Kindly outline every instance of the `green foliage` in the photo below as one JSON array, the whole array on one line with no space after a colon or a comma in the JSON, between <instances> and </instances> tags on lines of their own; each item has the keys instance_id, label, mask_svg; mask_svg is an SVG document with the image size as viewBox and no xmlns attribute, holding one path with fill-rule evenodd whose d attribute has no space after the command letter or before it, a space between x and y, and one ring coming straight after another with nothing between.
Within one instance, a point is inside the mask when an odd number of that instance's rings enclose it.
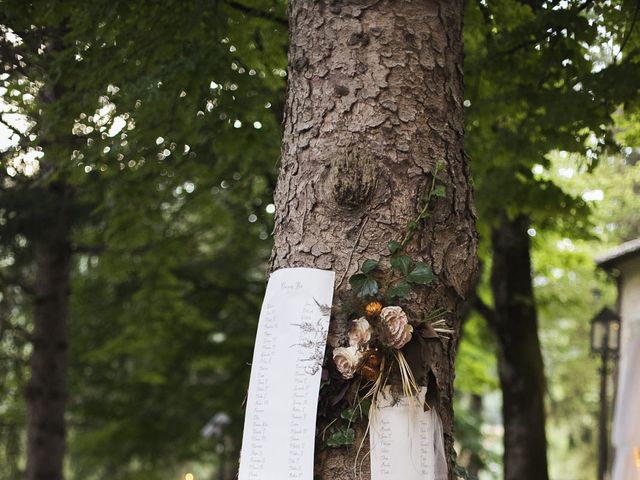
<instances>
[{"instance_id":1,"label":"green foliage","mask_svg":"<svg viewBox=\"0 0 640 480\"><path fill-rule=\"evenodd\" d=\"M625 156L612 156L601 162L591 174L587 174L578 156L557 153L551 154L552 166L546 174L575 195L601 194L601 199L591 200L595 239L577 239L557 234L535 235L533 260L535 274L536 298L540 313L541 337L549 381L548 394L550 457L553 475L559 477L582 472L586 475L596 470L596 461L592 452L597 450L598 374L599 362L589 354L589 320L602 306L615 306L615 285L603 272L596 269L593 257L620 243L640 236L640 220L637 215L640 206L638 196L634 193L640 183L640 166L635 160L635 149L625 149Z\"/></svg>"},{"instance_id":2,"label":"green foliage","mask_svg":"<svg viewBox=\"0 0 640 480\"><path fill-rule=\"evenodd\" d=\"M407 276L409 272L413 265L413 260L409 256L403 255L393 255L390 260L392 267L401 273L402 275Z\"/></svg>"},{"instance_id":3,"label":"green foliage","mask_svg":"<svg viewBox=\"0 0 640 480\"><path fill-rule=\"evenodd\" d=\"M2 262L0 314L0 463L15 471L23 468L25 414L21 394L25 384L30 308L29 286L33 281L33 244L55 224L58 209L45 194L52 181L64 181L76 192L66 208L73 217L75 254L70 319L70 478L164 478L185 460L209 459L214 446L200 437L200 429L215 412L226 411L232 419L227 431L237 450L243 414L240 406L248 377L250 354L263 285L272 219L265 207L271 203L278 155L286 69L286 5L283 1L155 2L64 2L3 0L0 22L23 40L20 44L9 43L1 32L3 124L13 115L25 115L29 123L27 134L12 133L15 145L0 153L0 258ZM603 182L606 201L595 208L581 197L587 185L564 181L552 172L559 160L550 151L582 152L587 156L566 158L584 174L613 142L609 115L616 109L625 113L615 118L620 141L637 145L638 29L632 26L631 2L555 2L553 10L532 2L498 0L467 3L465 23L467 105L466 148L471 157L481 231L485 240L498 211L528 214L536 231L534 260L537 285L546 359L550 375L550 418L574 439L583 439L591 423L590 368L584 344L576 345L590 312L581 297L603 281L591 276L594 234L610 243L640 235L635 150L623 161L601 162L592 181ZM349 283L359 297L372 297L384 290L394 302L433 280L431 268L404 255L403 250L448 190L437 179L445 165L437 164L423 208L401 240L387 243L397 278L383 285L381 263L368 259ZM458 361L457 390L482 394L496 388L493 340L475 315L466 324ZM490 247L486 240L479 246L486 269L490 264ZM579 254L556 248L570 236ZM345 426L334 441L348 443L351 434ZM35 173L25 155L40 156ZM621 54L606 50L608 44L622 46ZM486 278L478 290L487 298ZM576 289L574 279L590 278ZM576 443L586 453L589 442Z\"/></svg>"},{"instance_id":4,"label":"green foliage","mask_svg":"<svg viewBox=\"0 0 640 480\"><path fill-rule=\"evenodd\" d=\"M344 408L340 413L339 417L335 419L328 428L329 435L324 440L324 445L328 447L334 448L352 445L355 440L355 431L352 426L368 418L371 402L368 398L364 400L359 400L356 404L351 407Z\"/></svg>"},{"instance_id":5,"label":"green foliage","mask_svg":"<svg viewBox=\"0 0 640 480\"><path fill-rule=\"evenodd\" d=\"M478 296L489 298L488 273L491 265L491 230L503 212L512 218L523 213L530 219L534 260L543 245L570 238L593 242L600 231L591 210L595 205L582 199L583 190L573 188L551 173L555 160L552 151L575 152L583 155L573 158L572 167L585 175L617 148L610 128L612 112L621 108L628 114L638 109L638 30L631 19L636 6L629 2L546 2L505 1L467 2L465 17L466 150L470 157L476 195L481 243L479 249L484 274L478 289ZM497 385L493 364L494 348L481 321L473 317L466 322L457 362L456 387L462 392L485 392ZM554 322L546 325L543 319L543 344L550 385L570 379L558 377L547 357L545 339L578 338L578 331L571 335ZM567 284L567 290L554 288L549 291L549 302L561 310L567 295L582 295ZM559 253L555 251L534 267L534 282L541 281L537 270L541 266L558 273ZM584 381L573 407L584 420L585 390L591 387ZM591 362L581 352L564 348L564 354L572 350L580 360L572 368L583 368ZM576 476L576 471L591 471L575 466L564 474ZM585 276L594 266L590 261L583 264ZM584 430L584 421L574 418L579 430ZM542 318L547 315L545 307L539 304ZM536 295L539 299L541 285L537 285ZM569 323L579 322L576 315ZM550 443L557 446L553 434Z\"/></svg>"},{"instance_id":6,"label":"green foliage","mask_svg":"<svg viewBox=\"0 0 640 480\"><path fill-rule=\"evenodd\" d=\"M340 447L354 444L355 438L355 429L348 427L342 426L332 429L331 435L327 438L325 442L326 446L331 447Z\"/></svg>"},{"instance_id":7,"label":"green foliage","mask_svg":"<svg viewBox=\"0 0 640 480\"><path fill-rule=\"evenodd\" d=\"M430 214L429 209L433 198L443 198L446 194L445 186L438 183L439 178L438 173L445 167L444 162L438 161L435 166L434 170L431 175L431 184L423 199L425 204L415 220L411 221L407 225L405 235L401 242L391 241L388 244L389 251L394 255L399 255L400 253L412 239L415 233L425 220L429 218Z\"/></svg>"},{"instance_id":8,"label":"green foliage","mask_svg":"<svg viewBox=\"0 0 640 480\"><path fill-rule=\"evenodd\" d=\"M446 197L446 187L443 185L436 185L432 193L433 196L438 198L442 198Z\"/></svg>"},{"instance_id":9,"label":"green foliage","mask_svg":"<svg viewBox=\"0 0 640 480\"><path fill-rule=\"evenodd\" d=\"M388 244L388 249L391 254L396 254L402 247L402 246L399 242L395 241L390 241Z\"/></svg>"},{"instance_id":10,"label":"green foliage","mask_svg":"<svg viewBox=\"0 0 640 480\"><path fill-rule=\"evenodd\" d=\"M340 418L347 420L351 424L356 423L368 417L370 406L371 408L371 403L370 399L366 399L359 402L353 407L344 409L340 414Z\"/></svg>"},{"instance_id":11,"label":"green foliage","mask_svg":"<svg viewBox=\"0 0 640 480\"><path fill-rule=\"evenodd\" d=\"M411 285L407 282L401 281L388 288L387 292L386 297L389 302L393 302L405 297L408 296L411 290Z\"/></svg>"},{"instance_id":12,"label":"green foliage","mask_svg":"<svg viewBox=\"0 0 640 480\"><path fill-rule=\"evenodd\" d=\"M379 287L377 281L373 278L365 274L356 274L349 277L349 282L356 296L364 298L374 296L378 293Z\"/></svg>"},{"instance_id":13,"label":"green foliage","mask_svg":"<svg viewBox=\"0 0 640 480\"><path fill-rule=\"evenodd\" d=\"M425 285L429 284L434 278L434 274L431 268L423 262L416 262L413 268L407 275L407 281L413 283Z\"/></svg>"},{"instance_id":14,"label":"green foliage","mask_svg":"<svg viewBox=\"0 0 640 480\"><path fill-rule=\"evenodd\" d=\"M364 274L367 274L373 272L378 266L379 262L375 260L370 259L366 259L363 263L361 270Z\"/></svg>"},{"instance_id":15,"label":"green foliage","mask_svg":"<svg viewBox=\"0 0 640 480\"><path fill-rule=\"evenodd\" d=\"M16 138L17 146L2 152L2 177L0 234L4 257L13 264L11 281L28 285L32 280L32 242L56 220L54 208L42 197L51 181L63 181L76 192L72 202L75 256L70 317L70 418L69 453L72 478L163 478L184 460L209 459L216 439L204 440L199 431L215 412L226 412L232 420L224 433L234 440L231 447L237 451L243 413L241 403L247 383L252 342L264 281L264 263L270 250L271 213L264 208L271 202L279 144L284 82L286 32L279 20L284 18L284 3L252 2L251 15L227 2L183 4L179 2L94 2L87 4L5 1L0 20L24 41L15 46L0 38L6 75L0 78L4 103L29 118L31 138ZM2 397L10 406L0 414L2 424L9 418L5 411L23 412L19 384L10 385L8 374L2 381L16 393ZM44 152L39 171L26 170L22 155L37 148ZM14 307L28 316L29 297L21 297ZM24 430L24 413L10 420ZM24 459L24 450L14 453L16 463ZM2 434L20 450L23 443ZM38 54L41 43L55 46ZM19 371L26 376L23 355Z\"/></svg>"},{"instance_id":16,"label":"green foliage","mask_svg":"<svg viewBox=\"0 0 640 480\"><path fill-rule=\"evenodd\" d=\"M433 270L423 262L416 262L406 255L398 255L401 245L397 242L389 242L389 249L394 251L390 257L390 262L392 269L397 275L380 270L378 261L368 259L364 261L360 270L363 273L357 273L349 277L349 282L356 297L367 298L375 297L380 290L380 281L387 286L383 292L388 302L393 302L406 297L410 294L412 288L417 285L428 285L434 280Z\"/></svg>"},{"instance_id":17,"label":"green foliage","mask_svg":"<svg viewBox=\"0 0 640 480\"><path fill-rule=\"evenodd\" d=\"M495 340L492 333L487 328L484 320L475 313L465 322L463 335L458 354L456 382L456 388L463 392L472 394L483 395L498 388L497 370L495 358L496 352Z\"/></svg>"},{"instance_id":18,"label":"green foliage","mask_svg":"<svg viewBox=\"0 0 640 480\"><path fill-rule=\"evenodd\" d=\"M445 187L437 183L438 173L443 167L442 163L438 162L434 171L430 188L425 198L425 204L416 219L408 224L405 235L402 242L389 241L387 245L390 253L390 264L394 272L400 275L399 279L389 274L385 276L385 272L379 271L379 261L368 259L363 262L359 273L352 275L349 279L350 284L356 296L364 298L374 297L380 289L379 283L374 276L376 272L386 286L385 299L389 302L394 302L409 295L413 286L418 285L427 285L433 281L434 277L432 269L423 262L416 262L410 256L401 254L405 247L413 237L422 222L429 217L428 209L432 198L445 196Z\"/></svg>"}]
</instances>

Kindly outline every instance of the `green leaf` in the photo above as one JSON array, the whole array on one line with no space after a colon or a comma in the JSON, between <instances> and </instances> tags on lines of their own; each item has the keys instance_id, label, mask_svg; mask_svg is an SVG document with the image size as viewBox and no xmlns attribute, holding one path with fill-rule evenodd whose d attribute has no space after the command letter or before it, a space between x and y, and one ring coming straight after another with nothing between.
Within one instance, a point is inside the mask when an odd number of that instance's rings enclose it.
<instances>
[{"instance_id":1,"label":"green leaf","mask_svg":"<svg viewBox=\"0 0 640 480\"><path fill-rule=\"evenodd\" d=\"M378 284L376 280L364 274L355 274L349 278L349 282L357 297L361 297L372 296L376 294L379 289Z\"/></svg>"},{"instance_id":2,"label":"green leaf","mask_svg":"<svg viewBox=\"0 0 640 480\"><path fill-rule=\"evenodd\" d=\"M443 185L438 185L433 189L432 196L441 198L446 197L446 187Z\"/></svg>"},{"instance_id":3,"label":"green leaf","mask_svg":"<svg viewBox=\"0 0 640 480\"><path fill-rule=\"evenodd\" d=\"M368 399L365 400L363 400L358 404L351 408L347 408L342 411L340 417L352 423L357 422L364 418L368 416L369 410L372 402Z\"/></svg>"},{"instance_id":4,"label":"green leaf","mask_svg":"<svg viewBox=\"0 0 640 480\"><path fill-rule=\"evenodd\" d=\"M391 256L391 263L394 268L398 270L404 275L408 275L410 270L413 265L413 262L410 257L405 255L406 256Z\"/></svg>"},{"instance_id":5,"label":"green leaf","mask_svg":"<svg viewBox=\"0 0 640 480\"><path fill-rule=\"evenodd\" d=\"M379 263L378 261L371 259L366 259L363 263L361 269L361 271L365 274L367 274L371 272L377 268Z\"/></svg>"},{"instance_id":6,"label":"green leaf","mask_svg":"<svg viewBox=\"0 0 640 480\"><path fill-rule=\"evenodd\" d=\"M402 247L401 243L400 243L396 241L390 241L388 244L388 249L391 254L394 254L399 251Z\"/></svg>"},{"instance_id":7,"label":"green leaf","mask_svg":"<svg viewBox=\"0 0 640 480\"><path fill-rule=\"evenodd\" d=\"M425 285L430 283L433 280L434 276L432 269L426 264L422 262L417 262L414 268L407 276L407 281L414 283Z\"/></svg>"},{"instance_id":8,"label":"green leaf","mask_svg":"<svg viewBox=\"0 0 640 480\"><path fill-rule=\"evenodd\" d=\"M336 447L353 444L355 440L355 429L345 427L341 427L330 435L326 441L326 445L330 447Z\"/></svg>"},{"instance_id":9,"label":"green leaf","mask_svg":"<svg viewBox=\"0 0 640 480\"><path fill-rule=\"evenodd\" d=\"M410 292L411 288L410 284L404 281L402 281L389 288L387 292L387 297L389 300L406 297Z\"/></svg>"},{"instance_id":10,"label":"green leaf","mask_svg":"<svg viewBox=\"0 0 640 480\"><path fill-rule=\"evenodd\" d=\"M361 418L360 411L358 407L357 406L352 408L348 408L342 411L340 416L351 423L355 422Z\"/></svg>"}]
</instances>

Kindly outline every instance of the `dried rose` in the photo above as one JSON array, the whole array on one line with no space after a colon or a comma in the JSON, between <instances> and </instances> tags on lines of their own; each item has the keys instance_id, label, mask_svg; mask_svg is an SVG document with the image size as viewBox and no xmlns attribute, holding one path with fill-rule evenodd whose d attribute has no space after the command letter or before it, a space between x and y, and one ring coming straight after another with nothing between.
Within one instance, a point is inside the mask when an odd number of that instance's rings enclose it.
<instances>
[{"instance_id":1,"label":"dried rose","mask_svg":"<svg viewBox=\"0 0 640 480\"><path fill-rule=\"evenodd\" d=\"M354 345L349 347L338 347L333 350L333 358L337 368L344 378L348 379L352 378L357 369L359 364L362 359L363 355Z\"/></svg>"},{"instance_id":2,"label":"dried rose","mask_svg":"<svg viewBox=\"0 0 640 480\"><path fill-rule=\"evenodd\" d=\"M411 340L413 331L413 326L409 324L405 325L401 334L396 337L396 339L389 345L397 349L401 349L404 346Z\"/></svg>"},{"instance_id":3,"label":"dried rose","mask_svg":"<svg viewBox=\"0 0 640 480\"><path fill-rule=\"evenodd\" d=\"M366 316L373 317L377 315L381 312L382 308L382 304L378 301L370 301L365 307Z\"/></svg>"},{"instance_id":4,"label":"dried rose","mask_svg":"<svg viewBox=\"0 0 640 480\"><path fill-rule=\"evenodd\" d=\"M382 309L380 315L380 322L382 329L382 342L386 345L398 349L402 348L407 343L411 340L413 330L412 326L408 324L408 319L405 312L398 306L390 306Z\"/></svg>"},{"instance_id":5,"label":"dried rose","mask_svg":"<svg viewBox=\"0 0 640 480\"><path fill-rule=\"evenodd\" d=\"M362 347L370 341L372 333L372 328L368 321L363 317L357 319L352 321L352 325L349 334L349 346Z\"/></svg>"}]
</instances>

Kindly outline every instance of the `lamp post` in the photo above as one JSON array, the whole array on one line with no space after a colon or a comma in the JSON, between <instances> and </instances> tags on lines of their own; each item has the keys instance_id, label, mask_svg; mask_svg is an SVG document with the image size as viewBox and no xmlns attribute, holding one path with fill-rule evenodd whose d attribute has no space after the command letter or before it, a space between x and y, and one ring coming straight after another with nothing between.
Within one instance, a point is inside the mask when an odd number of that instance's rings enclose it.
<instances>
[{"instance_id":1,"label":"lamp post","mask_svg":"<svg viewBox=\"0 0 640 480\"><path fill-rule=\"evenodd\" d=\"M600 376L600 403L599 426L599 445L598 480L605 480L605 476L608 468L608 445L607 422L608 418L607 397L607 382L609 370L608 367L609 359L617 356L619 348L620 328L620 319L618 315L610 309L605 306L591 321L591 349L592 353L600 355L601 359Z\"/></svg>"}]
</instances>

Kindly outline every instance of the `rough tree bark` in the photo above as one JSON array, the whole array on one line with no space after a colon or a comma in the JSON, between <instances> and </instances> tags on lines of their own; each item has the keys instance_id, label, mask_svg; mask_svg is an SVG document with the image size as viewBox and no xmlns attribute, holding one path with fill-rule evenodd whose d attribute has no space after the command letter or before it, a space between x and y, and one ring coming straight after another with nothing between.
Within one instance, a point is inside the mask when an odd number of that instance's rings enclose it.
<instances>
[{"instance_id":1,"label":"rough tree bark","mask_svg":"<svg viewBox=\"0 0 640 480\"><path fill-rule=\"evenodd\" d=\"M439 176L447 187L447 196L434 202L432 215L408 249L414 257L422 258L433 267L438 280L418 298L416 308L427 311L440 306L450 310L450 321L459 329L459 310L472 285L476 267L475 217L466 159L463 152L462 63L462 0L344 1L317 1L292 0L289 4L290 45L288 98L286 102L282 162L275 196L277 208L274 235L275 244L270 267L274 268L302 266L336 270L336 303L347 294L348 276L356 271L364 258L385 258L388 240L397 240L420 209L437 161L446 164ZM444 424L447 453L452 454L452 398L456 342L454 337L433 359L441 397L440 414ZM317 474L324 480L352 479L355 449L334 449L317 452ZM332 330L340 330L339 319L333 318Z\"/></svg>"},{"instance_id":2,"label":"rough tree bark","mask_svg":"<svg viewBox=\"0 0 640 480\"><path fill-rule=\"evenodd\" d=\"M71 225L67 207L70 191L63 183L53 183L48 188L43 200L51 208L52 218L34 243L36 276L34 288L34 303L32 345L33 349L30 361L30 377L26 392L28 424L27 429L27 455L26 480L63 480L63 461L65 449L65 411L67 396L66 370L67 366L67 319L71 256L69 237Z\"/></svg>"},{"instance_id":3,"label":"rough tree bark","mask_svg":"<svg viewBox=\"0 0 640 480\"><path fill-rule=\"evenodd\" d=\"M489 320L498 341L498 368L503 397L504 449L504 480L548 480L547 466L544 399L545 389L544 369L538 334L538 323L531 275L530 240L527 231L530 225L528 217L522 215L512 220L503 214L499 224L492 232L493 259L491 283L495 307L492 311L485 308L485 315Z\"/></svg>"}]
</instances>

